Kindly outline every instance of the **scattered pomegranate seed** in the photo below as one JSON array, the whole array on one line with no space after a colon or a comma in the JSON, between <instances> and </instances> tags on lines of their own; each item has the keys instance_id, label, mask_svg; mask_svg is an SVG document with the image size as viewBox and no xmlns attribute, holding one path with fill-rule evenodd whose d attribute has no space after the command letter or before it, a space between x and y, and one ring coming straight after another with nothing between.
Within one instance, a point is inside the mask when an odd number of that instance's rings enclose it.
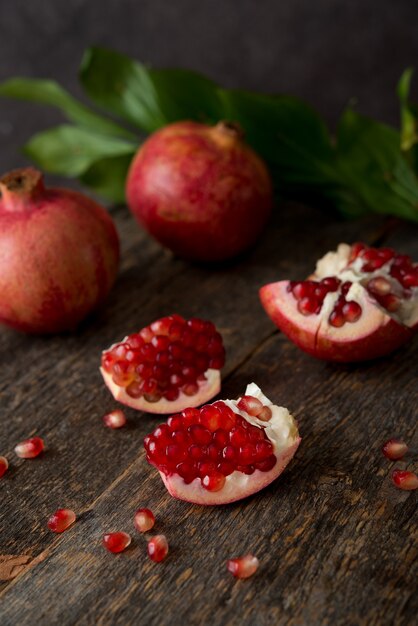
<instances>
[{"instance_id":1,"label":"scattered pomegranate seed","mask_svg":"<svg viewBox=\"0 0 418 626\"><path fill-rule=\"evenodd\" d=\"M151 510L146 508L141 508L136 511L134 519L134 523L135 527L139 532L144 533L150 530L154 526L155 522L155 517Z\"/></svg>"},{"instance_id":2,"label":"scattered pomegranate seed","mask_svg":"<svg viewBox=\"0 0 418 626\"><path fill-rule=\"evenodd\" d=\"M392 474L392 479L395 486L403 490L414 490L418 488L418 476L414 472L401 470L394 470Z\"/></svg>"},{"instance_id":3,"label":"scattered pomegranate seed","mask_svg":"<svg viewBox=\"0 0 418 626\"><path fill-rule=\"evenodd\" d=\"M18 457L28 459L37 457L44 449L44 444L43 440L39 437L35 437L28 439L21 442L15 447L14 451Z\"/></svg>"},{"instance_id":4,"label":"scattered pomegranate seed","mask_svg":"<svg viewBox=\"0 0 418 626\"><path fill-rule=\"evenodd\" d=\"M119 553L123 551L130 545L131 541L131 536L124 532L116 532L112 533L104 534L103 540L103 544L105 548L109 551L113 553Z\"/></svg>"},{"instance_id":5,"label":"scattered pomegranate seed","mask_svg":"<svg viewBox=\"0 0 418 626\"><path fill-rule=\"evenodd\" d=\"M386 442L382 448L383 454L389 459L393 461L403 458L408 451L408 446L403 440L399 439L392 438Z\"/></svg>"},{"instance_id":6,"label":"scattered pomegranate seed","mask_svg":"<svg viewBox=\"0 0 418 626\"><path fill-rule=\"evenodd\" d=\"M256 556L249 554L242 557L231 559L227 561L227 568L230 573L236 577L242 579L248 578L252 576L257 570L259 566L259 562Z\"/></svg>"},{"instance_id":7,"label":"scattered pomegranate seed","mask_svg":"<svg viewBox=\"0 0 418 626\"><path fill-rule=\"evenodd\" d=\"M112 429L117 429L125 426L127 422L126 417L123 411L119 409L117 409L103 416L103 421L106 426Z\"/></svg>"},{"instance_id":8,"label":"scattered pomegranate seed","mask_svg":"<svg viewBox=\"0 0 418 626\"><path fill-rule=\"evenodd\" d=\"M71 525L75 522L76 518L74 511L67 509L58 509L49 519L47 523L48 528L52 531L56 533L61 533L68 529Z\"/></svg>"},{"instance_id":9,"label":"scattered pomegranate seed","mask_svg":"<svg viewBox=\"0 0 418 626\"><path fill-rule=\"evenodd\" d=\"M0 456L0 479L5 474L9 466L9 464L7 458L3 456Z\"/></svg>"},{"instance_id":10,"label":"scattered pomegranate seed","mask_svg":"<svg viewBox=\"0 0 418 626\"><path fill-rule=\"evenodd\" d=\"M169 549L167 540L164 535L157 535L148 540L147 550L149 558L155 562L159 562L163 561L166 557Z\"/></svg>"}]
</instances>

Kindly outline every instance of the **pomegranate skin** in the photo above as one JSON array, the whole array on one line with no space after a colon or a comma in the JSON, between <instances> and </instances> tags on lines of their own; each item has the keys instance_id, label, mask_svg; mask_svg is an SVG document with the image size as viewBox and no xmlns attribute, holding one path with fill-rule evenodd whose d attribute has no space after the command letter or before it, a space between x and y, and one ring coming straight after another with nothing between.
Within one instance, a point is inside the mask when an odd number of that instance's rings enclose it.
<instances>
[{"instance_id":1,"label":"pomegranate skin","mask_svg":"<svg viewBox=\"0 0 418 626\"><path fill-rule=\"evenodd\" d=\"M221 122L213 127L190 121L184 121L169 125L153 134L142 146L132 162L127 180L126 191L128 205L139 222L155 239L181 257L198 261L219 261L234 257L254 244L264 228L271 212L273 199L271 180L266 166L256 153L243 142L240 131L232 124Z\"/></svg>"},{"instance_id":2,"label":"pomegranate skin","mask_svg":"<svg viewBox=\"0 0 418 626\"><path fill-rule=\"evenodd\" d=\"M12 171L0 180L0 268L0 322L23 332L44 334L71 330L105 299L116 277L119 260L119 240L114 224L104 208L82 194L66 189L46 189L43 184L42 174L33 168Z\"/></svg>"}]
</instances>

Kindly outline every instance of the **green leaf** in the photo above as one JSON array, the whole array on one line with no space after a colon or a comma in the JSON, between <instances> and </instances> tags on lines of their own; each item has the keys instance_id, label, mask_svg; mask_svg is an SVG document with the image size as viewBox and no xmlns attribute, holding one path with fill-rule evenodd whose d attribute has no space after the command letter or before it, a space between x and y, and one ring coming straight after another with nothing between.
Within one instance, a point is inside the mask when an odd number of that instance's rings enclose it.
<instances>
[{"instance_id":1,"label":"green leaf","mask_svg":"<svg viewBox=\"0 0 418 626\"><path fill-rule=\"evenodd\" d=\"M125 201L125 183L128 169L132 159L131 155L123 155L121 156L111 157L99 160L92 165L85 173L80 176L80 180L83 184L92 189L99 195L114 203L121 203Z\"/></svg>"},{"instance_id":2,"label":"green leaf","mask_svg":"<svg viewBox=\"0 0 418 626\"><path fill-rule=\"evenodd\" d=\"M215 83L201 75L190 71L177 69L157 70L149 69L126 56L110 50L95 47L90 49L85 53L80 70L80 79L86 92L95 103L111 111L118 116L148 132L152 132L164 125L178 120L191 119L207 122L213 122L222 118L222 106Z\"/></svg>"},{"instance_id":3,"label":"green leaf","mask_svg":"<svg viewBox=\"0 0 418 626\"><path fill-rule=\"evenodd\" d=\"M337 156L337 165L345 185L358 198L359 204L363 204L371 211L378 213L391 214L418 222L418 181L400 150L399 133L391 127L360 115L351 109L347 109L340 120L338 131Z\"/></svg>"},{"instance_id":4,"label":"green leaf","mask_svg":"<svg viewBox=\"0 0 418 626\"><path fill-rule=\"evenodd\" d=\"M417 109L410 104L409 99L410 86L413 73L413 68L408 68L403 73L400 79L397 87L397 91L401 106L401 149L408 152L418 141L417 124Z\"/></svg>"},{"instance_id":5,"label":"green leaf","mask_svg":"<svg viewBox=\"0 0 418 626\"><path fill-rule=\"evenodd\" d=\"M122 139L108 137L95 132L69 125L62 125L37 134L33 137L25 147L24 151L38 166L49 172L70 177L75 177L85 173L94 163L106 157L133 155L137 146Z\"/></svg>"},{"instance_id":6,"label":"green leaf","mask_svg":"<svg viewBox=\"0 0 418 626\"><path fill-rule=\"evenodd\" d=\"M44 104L59 108L69 120L81 126L101 133L128 138L136 138L133 134L112 121L101 116L84 105L80 103L54 81L22 78L14 78L0 84L0 96Z\"/></svg>"},{"instance_id":7,"label":"green leaf","mask_svg":"<svg viewBox=\"0 0 418 626\"><path fill-rule=\"evenodd\" d=\"M152 132L168 122L160 108L156 91L148 72L145 67L126 56L111 50L95 47L87 50L84 55L80 70L80 80L87 94L98 105L110 111L114 114L148 132Z\"/></svg>"},{"instance_id":8,"label":"green leaf","mask_svg":"<svg viewBox=\"0 0 418 626\"><path fill-rule=\"evenodd\" d=\"M212 81L200 74L188 70L176 69L153 69L148 71L158 98L159 107L167 122L189 119L205 123L215 123L224 117L224 111L218 86Z\"/></svg>"},{"instance_id":9,"label":"green leaf","mask_svg":"<svg viewBox=\"0 0 418 626\"><path fill-rule=\"evenodd\" d=\"M271 166L280 184L287 188L299 185L328 185L337 183L336 172L333 163L333 150L327 128L317 113L306 104L293 97L281 95L265 95L239 91L229 91L223 90L222 95L226 116L229 120L237 122L244 128L247 140L254 148Z\"/></svg>"}]
</instances>

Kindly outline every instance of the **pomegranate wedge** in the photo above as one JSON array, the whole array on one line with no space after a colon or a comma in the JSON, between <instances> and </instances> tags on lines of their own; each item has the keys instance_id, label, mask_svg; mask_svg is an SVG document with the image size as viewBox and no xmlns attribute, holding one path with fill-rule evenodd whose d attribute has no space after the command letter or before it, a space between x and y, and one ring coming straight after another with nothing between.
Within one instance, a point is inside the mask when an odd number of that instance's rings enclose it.
<instances>
[{"instance_id":1,"label":"pomegranate wedge","mask_svg":"<svg viewBox=\"0 0 418 626\"><path fill-rule=\"evenodd\" d=\"M266 285L260 289L261 304L275 324L299 347L315 357L327 360L344 362L368 360L388 354L409 340L418 329L418 265L413 263L408 256L396 254L391 248L377 249L359 243L352 245L340 244L336 252L330 252L318 261L315 272L307 281L282 281Z\"/></svg>"},{"instance_id":2,"label":"pomegranate wedge","mask_svg":"<svg viewBox=\"0 0 418 626\"><path fill-rule=\"evenodd\" d=\"M220 371L224 364L225 354L221 335L217 332L213 323L195 318L187 320L178 315L172 315L156 321L136 334L129 335L121 342L113 345L103 353L101 371L105 382L115 399L124 404L138 410L159 414L167 414L180 411L187 407L199 406L214 397L220 391L221 377Z\"/></svg>"},{"instance_id":3,"label":"pomegranate wedge","mask_svg":"<svg viewBox=\"0 0 418 626\"><path fill-rule=\"evenodd\" d=\"M148 462L157 468L166 487L171 495L182 500L204 505L216 505L235 501L247 497L267 486L280 475L295 453L300 443L300 439L296 422L287 409L272 404L253 382L248 386L244 397L236 401L226 400L203 406L201 409L189 408L169 418L166 423L157 427L144 441ZM262 419L256 415L257 410Z\"/></svg>"}]
</instances>

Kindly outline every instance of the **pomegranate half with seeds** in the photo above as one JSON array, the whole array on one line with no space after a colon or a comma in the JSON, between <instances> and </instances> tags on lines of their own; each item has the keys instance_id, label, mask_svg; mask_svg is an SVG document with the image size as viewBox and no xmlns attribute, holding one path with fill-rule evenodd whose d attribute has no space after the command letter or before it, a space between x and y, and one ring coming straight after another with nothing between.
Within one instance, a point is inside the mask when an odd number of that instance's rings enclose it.
<instances>
[{"instance_id":1,"label":"pomegranate half with seeds","mask_svg":"<svg viewBox=\"0 0 418 626\"><path fill-rule=\"evenodd\" d=\"M390 248L375 249L359 243L353 245L340 244L336 252L330 252L318 261L315 272L307 281L282 281L266 285L259 291L262 305L275 324L298 346L315 357L332 361L348 362L372 359L388 354L409 340L418 329L418 267L408 256L398 254Z\"/></svg>"},{"instance_id":2,"label":"pomegranate half with seeds","mask_svg":"<svg viewBox=\"0 0 418 626\"><path fill-rule=\"evenodd\" d=\"M171 495L182 500L204 505L215 505L236 501L255 493L265 487L280 475L295 453L300 443L300 439L296 422L287 409L272 404L253 382L247 387L245 396L237 401L226 400L203 406L201 409L189 408L171 417L145 438L144 443L148 462L157 468L166 487Z\"/></svg>"},{"instance_id":3,"label":"pomegranate half with seeds","mask_svg":"<svg viewBox=\"0 0 418 626\"><path fill-rule=\"evenodd\" d=\"M132 408L153 413L167 414L203 404L215 396L220 391L221 377L220 371L225 361L225 352L221 335L217 331L213 323L195 318L187 320L179 315L175 314L154 322L137 333L127 336L122 342L115 344L103 352L101 370L105 382L115 399Z\"/></svg>"}]
</instances>

